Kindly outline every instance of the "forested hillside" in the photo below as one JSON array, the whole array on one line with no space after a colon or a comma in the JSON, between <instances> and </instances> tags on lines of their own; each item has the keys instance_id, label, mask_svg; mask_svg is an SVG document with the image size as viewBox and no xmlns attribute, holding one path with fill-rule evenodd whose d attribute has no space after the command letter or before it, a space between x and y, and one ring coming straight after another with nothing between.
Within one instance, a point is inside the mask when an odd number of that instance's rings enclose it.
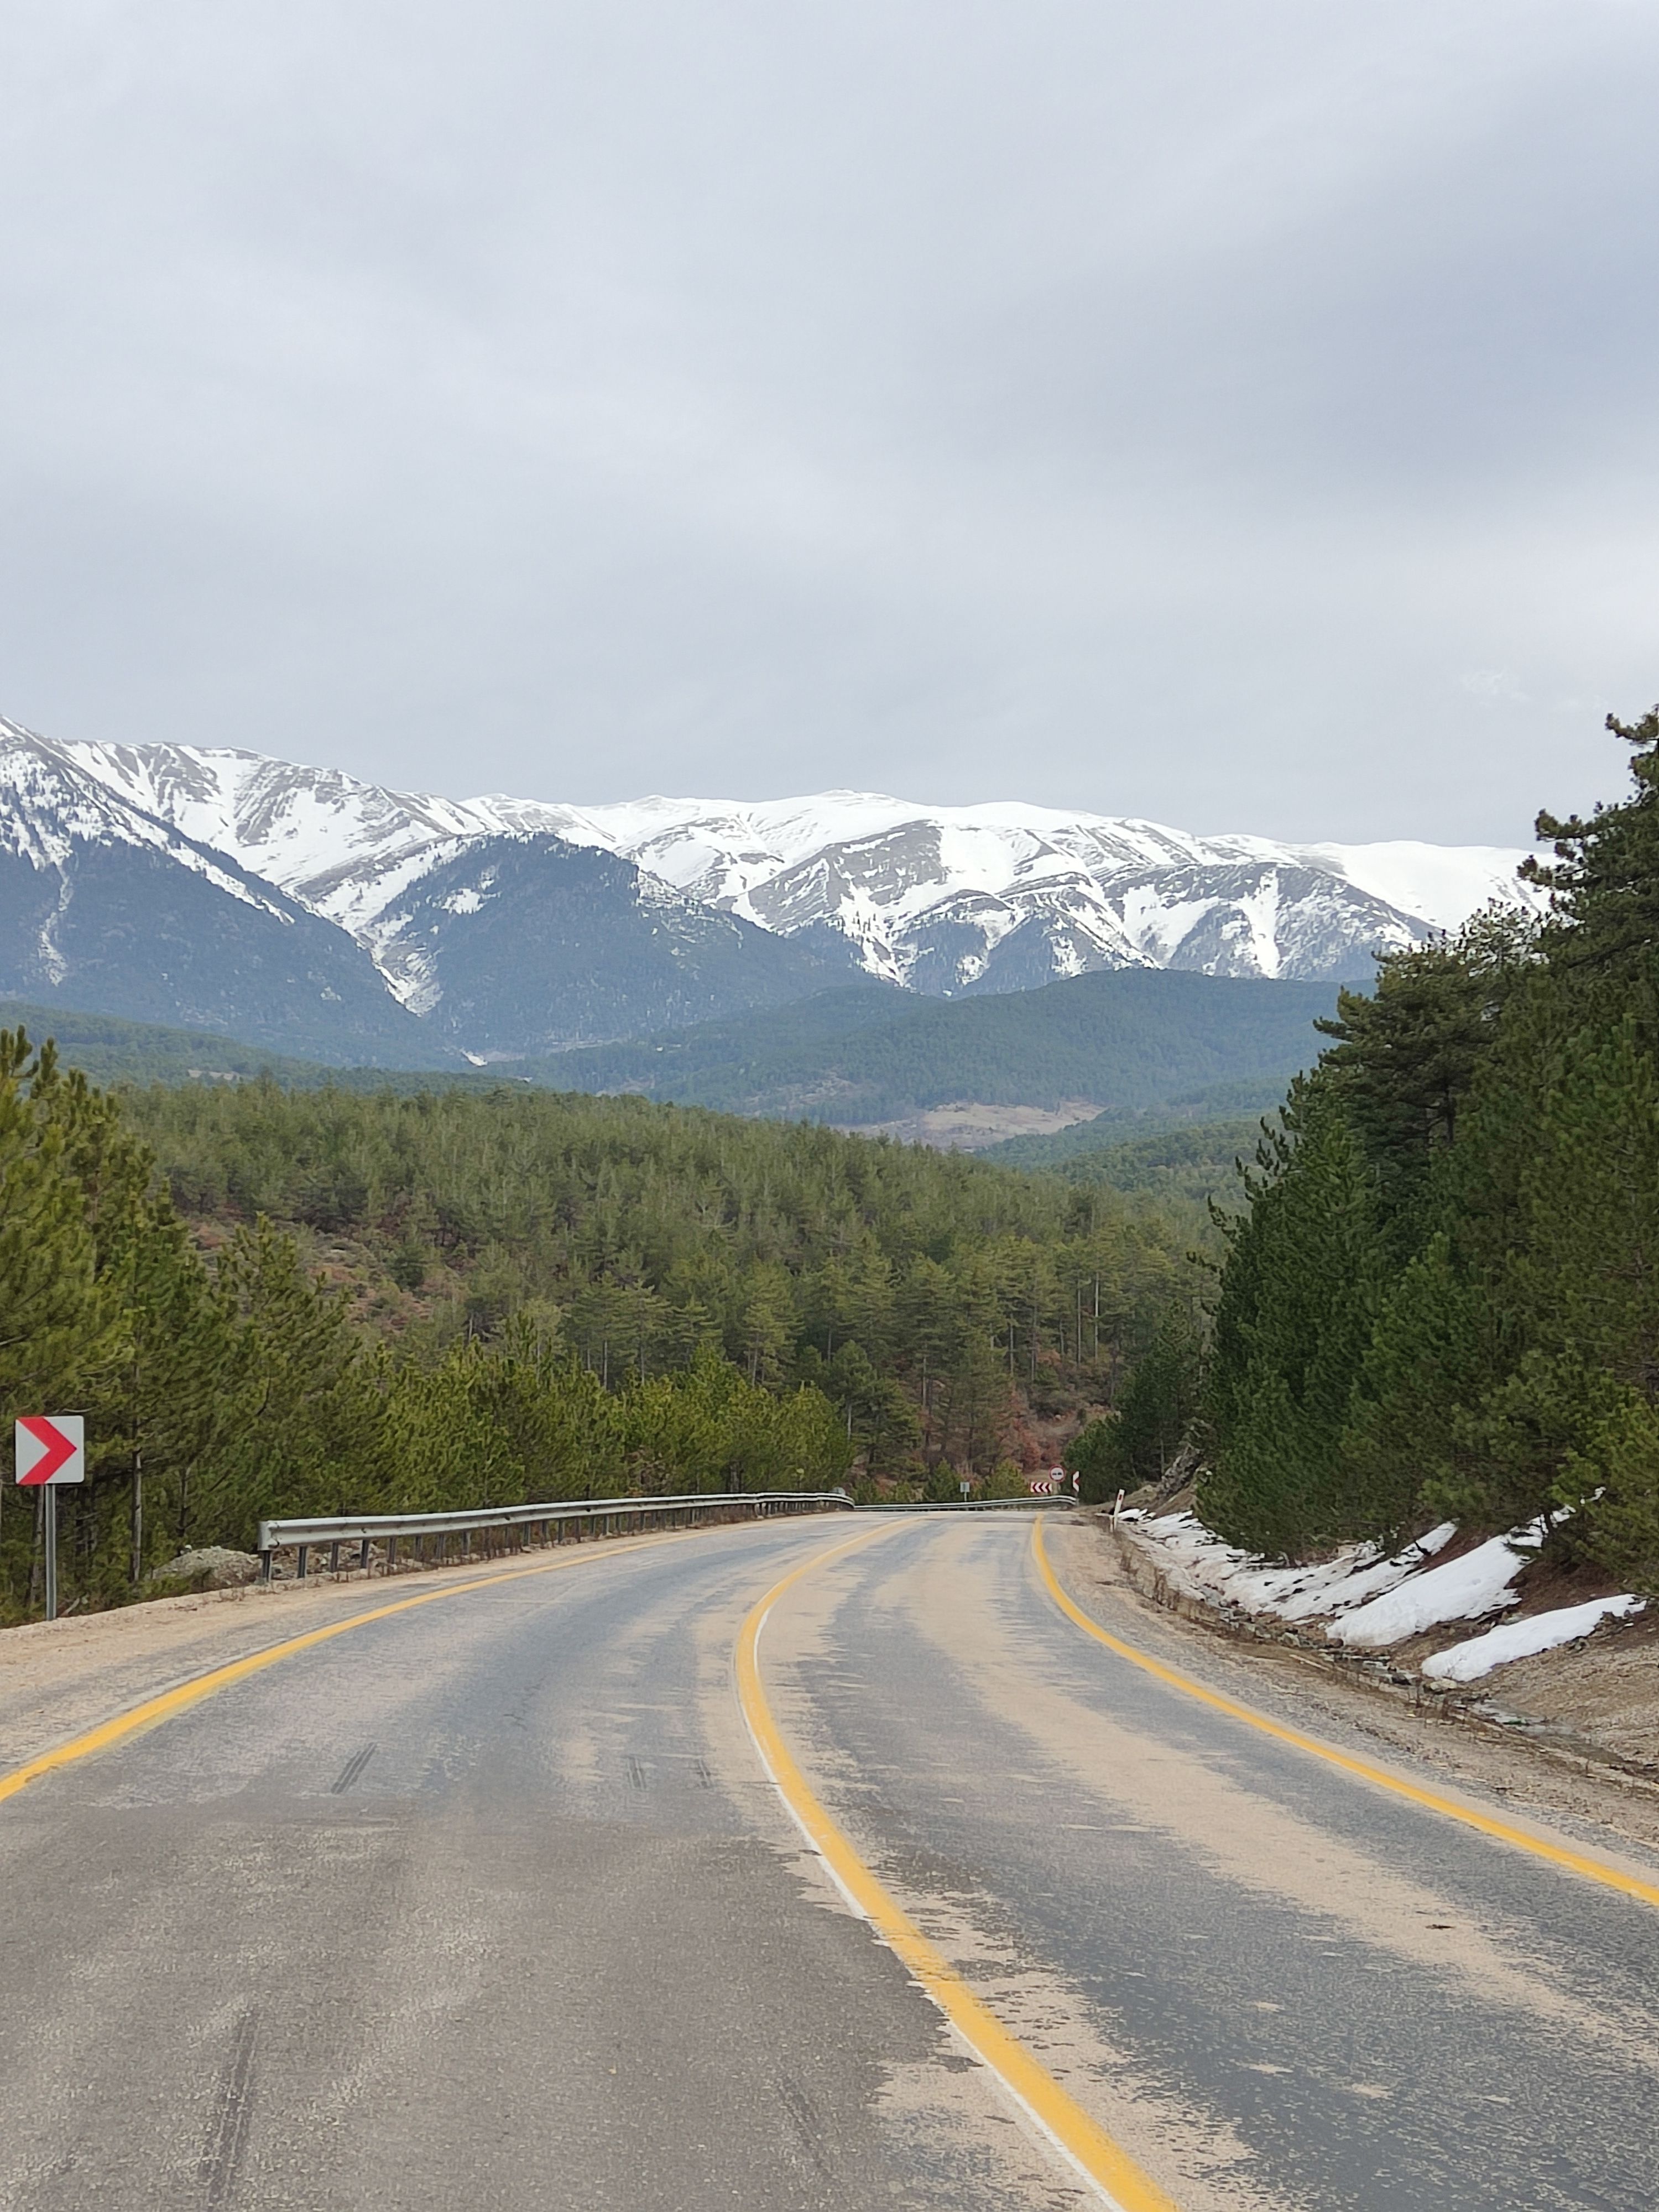
<instances>
[{"instance_id":1,"label":"forested hillside","mask_svg":"<svg viewBox=\"0 0 1659 2212\"><path fill-rule=\"evenodd\" d=\"M625 1042L435 1073L342 1068L282 1056L218 1036L17 1000L0 1000L0 1024L58 1038L66 1057L99 1083L245 1082L267 1070L289 1088L488 1091L501 1085L656 1097L726 1111L854 1126L897 1120L955 1102L1051 1107L1071 1099L1103 1102L1108 1115L1052 1139L1022 1139L998 1155L1009 1165L1041 1166L1175 1121L1266 1110L1317 1048L1315 1018L1334 1010L1335 988L1147 970L1087 975L1017 996L941 1003L873 981L821 991L789 1004Z\"/></svg>"},{"instance_id":2,"label":"forested hillside","mask_svg":"<svg viewBox=\"0 0 1659 2212\"><path fill-rule=\"evenodd\" d=\"M1201 1385L1202 1510L1228 1536L1261 1551L1299 1555L1344 1536L1393 1536L1446 1515L1495 1528L1558 1511L1557 1551L1592 1560L1632 1588L1659 1593L1659 712L1615 731L1632 746L1632 791L1586 820L1539 817L1553 859L1530 866L1554 903L1541 927L1494 911L1451 939L1387 958L1374 999L1345 994L1318 1067L1293 1086L1279 1126L1261 1147L1243 1217L1233 1224ZM1192 1399L1198 1340L1172 1326L1127 1401Z\"/></svg>"},{"instance_id":3,"label":"forested hillside","mask_svg":"<svg viewBox=\"0 0 1659 2212\"><path fill-rule=\"evenodd\" d=\"M1195 1242L1208 1243L1216 1227L1208 1210L1212 1204L1228 1211L1243 1203L1238 1171L1240 1162L1253 1157L1261 1139L1263 1113L1214 1121L1159 1124L1152 1115L1141 1133L1127 1133L1139 1126L1135 1121L1116 1121L1117 1139L1060 1155L1047 1170L1065 1182L1078 1185L1096 1184L1126 1193L1146 1193L1169 1206L1196 1208L1194 1231ZM997 1164L1013 1165L1024 1146L1042 1146L1051 1139L1012 1139L981 1155Z\"/></svg>"},{"instance_id":4,"label":"forested hillside","mask_svg":"<svg viewBox=\"0 0 1659 2212\"><path fill-rule=\"evenodd\" d=\"M1188 1279L1186 1231L1150 1203L889 1144L624 1099L528 1093L285 1091L272 1082L100 1094L9 1033L0 1061L0 1280L14 1328L0 1354L0 1419L40 1409L87 1412L94 1480L63 1498L67 1596L104 1603L188 1543L248 1544L258 1514L436 1506L617 1492L890 1480L919 1487L1049 1451L1085 1410L1101 1406ZM0 1515L0 1605L15 1619L33 1599L33 1504L9 1491Z\"/></svg>"},{"instance_id":5,"label":"forested hillside","mask_svg":"<svg viewBox=\"0 0 1659 2212\"><path fill-rule=\"evenodd\" d=\"M887 1122L954 1102L1049 1106L1079 1099L1128 1111L1152 1108L1213 1085L1244 1086L1243 1105L1280 1085L1314 1055L1314 1021L1334 1010L1334 985L1129 968L1073 976L1038 989L941 1002L865 985L818 997L804 1006L639 1041L512 1064L513 1072L565 1088L605 1092L628 1091L749 1114L806 1115L843 1127ZM1223 1097L1208 1111L1239 1110L1233 1098Z\"/></svg>"}]
</instances>

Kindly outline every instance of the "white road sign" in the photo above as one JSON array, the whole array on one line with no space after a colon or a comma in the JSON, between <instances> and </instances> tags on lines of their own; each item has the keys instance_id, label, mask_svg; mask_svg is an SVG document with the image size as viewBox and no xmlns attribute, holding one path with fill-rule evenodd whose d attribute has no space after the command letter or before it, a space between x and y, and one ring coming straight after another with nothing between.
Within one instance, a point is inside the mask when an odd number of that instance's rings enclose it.
<instances>
[{"instance_id":1,"label":"white road sign","mask_svg":"<svg viewBox=\"0 0 1659 2212\"><path fill-rule=\"evenodd\" d=\"M71 1415L20 1417L15 1427L15 1479L20 1486L46 1487L85 1481L84 1416Z\"/></svg>"}]
</instances>

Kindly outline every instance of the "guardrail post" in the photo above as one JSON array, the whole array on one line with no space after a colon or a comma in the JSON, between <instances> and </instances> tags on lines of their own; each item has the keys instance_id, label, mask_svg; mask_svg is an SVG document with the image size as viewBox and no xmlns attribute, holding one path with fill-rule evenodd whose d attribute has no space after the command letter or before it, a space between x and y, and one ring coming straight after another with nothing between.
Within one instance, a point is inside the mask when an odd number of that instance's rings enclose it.
<instances>
[{"instance_id":1,"label":"guardrail post","mask_svg":"<svg viewBox=\"0 0 1659 2212\"><path fill-rule=\"evenodd\" d=\"M339 1571L340 1543L337 1540L331 1542L330 1547L329 1571L331 1575L337 1575Z\"/></svg>"},{"instance_id":2,"label":"guardrail post","mask_svg":"<svg viewBox=\"0 0 1659 2212\"><path fill-rule=\"evenodd\" d=\"M370 1566L371 1553L371 1539L365 1535L361 1540L359 1565L362 1570L367 1572Z\"/></svg>"},{"instance_id":3,"label":"guardrail post","mask_svg":"<svg viewBox=\"0 0 1659 2212\"><path fill-rule=\"evenodd\" d=\"M273 1567L273 1553L271 1549L266 1548L260 1552L260 1580L262 1586L269 1587L272 1581Z\"/></svg>"},{"instance_id":4,"label":"guardrail post","mask_svg":"<svg viewBox=\"0 0 1659 2212\"><path fill-rule=\"evenodd\" d=\"M296 1580L304 1581L307 1577L309 1546L302 1543L297 1547L296 1571Z\"/></svg>"}]
</instances>

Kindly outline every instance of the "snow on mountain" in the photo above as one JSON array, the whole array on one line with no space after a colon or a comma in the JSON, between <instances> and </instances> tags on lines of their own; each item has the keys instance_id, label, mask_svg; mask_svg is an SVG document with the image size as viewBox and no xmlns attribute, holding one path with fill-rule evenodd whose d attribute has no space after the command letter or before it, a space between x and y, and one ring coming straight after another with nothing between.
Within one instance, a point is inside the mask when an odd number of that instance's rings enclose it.
<instances>
[{"instance_id":1,"label":"snow on mountain","mask_svg":"<svg viewBox=\"0 0 1659 2212\"><path fill-rule=\"evenodd\" d=\"M245 868L278 884L368 943L374 919L414 881L478 836L550 832L583 844L607 843L601 836L572 834L575 810L507 799L462 801L384 789L332 771L304 767L236 750L82 744L59 748L133 805L171 822L192 838L235 856Z\"/></svg>"},{"instance_id":2,"label":"snow on mountain","mask_svg":"<svg viewBox=\"0 0 1659 2212\"><path fill-rule=\"evenodd\" d=\"M495 795L460 800L385 789L340 775L233 750L78 744L63 748L117 793L277 884L354 934L380 962L392 989L406 995L418 987L387 923L433 870L450 865L477 838L549 836L613 853L694 899L783 935L848 939L868 973L936 995L1028 988L1062 976L1127 965L1303 979L1369 976L1372 950L1403 945L1456 925L1493 896L1521 899L1517 851L1408 843L1296 846L1247 836L1199 836L1152 823L1008 803L941 809L882 794L836 791L761 803L657 797L586 808Z\"/></svg>"},{"instance_id":3,"label":"snow on mountain","mask_svg":"<svg viewBox=\"0 0 1659 2212\"><path fill-rule=\"evenodd\" d=\"M294 919L285 902L268 897L176 826L124 805L73 752L0 717L0 854L23 860L36 872L64 869L79 846L122 846L159 852L210 881L215 888L288 924Z\"/></svg>"},{"instance_id":4,"label":"snow on mountain","mask_svg":"<svg viewBox=\"0 0 1659 2212\"><path fill-rule=\"evenodd\" d=\"M1356 886L1443 930L1451 931L1490 900L1539 904L1540 896L1530 887L1516 884L1516 870L1524 854L1519 849L1492 847L1444 848L1406 840L1364 845L1330 845L1300 848L1310 863L1327 867Z\"/></svg>"},{"instance_id":5,"label":"snow on mountain","mask_svg":"<svg viewBox=\"0 0 1659 2212\"><path fill-rule=\"evenodd\" d=\"M461 1062L457 1049L439 1044L391 996L365 951L307 905L135 803L91 772L81 754L0 720L0 994L219 1032L321 1060L409 1066Z\"/></svg>"}]
</instances>

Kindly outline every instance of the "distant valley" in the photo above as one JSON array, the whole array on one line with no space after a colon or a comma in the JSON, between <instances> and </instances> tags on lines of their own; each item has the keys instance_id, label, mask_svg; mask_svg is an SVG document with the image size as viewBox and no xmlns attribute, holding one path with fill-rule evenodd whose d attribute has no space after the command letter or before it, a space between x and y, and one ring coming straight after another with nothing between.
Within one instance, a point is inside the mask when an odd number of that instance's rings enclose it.
<instances>
[{"instance_id":1,"label":"distant valley","mask_svg":"<svg viewBox=\"0 0 1659 2212\"><path fill-rule=\"evenodd\" d=\"M457 1070L346 1068L264 1053L213 1036L14 1000L0 1000L0 1024L57 1036L66 1056L99 1082L251 1082L265 1071L291 1087L524 1087L641 1097L768 1119L808 1119L950 1149L977 1150L1016 1135L1066 1127L1062 1152L1091 1143L1088 1126L1103 1115L1097 1142L1116 1141L1142 1127L1263 1111L1315 1054L1314 1019L1334 1010L1335 987L1126 970L1071 979L1028 994L941 1003L869 982L830 991L789 1006L620 1044Z\"/></svg>"}]
</instances>

